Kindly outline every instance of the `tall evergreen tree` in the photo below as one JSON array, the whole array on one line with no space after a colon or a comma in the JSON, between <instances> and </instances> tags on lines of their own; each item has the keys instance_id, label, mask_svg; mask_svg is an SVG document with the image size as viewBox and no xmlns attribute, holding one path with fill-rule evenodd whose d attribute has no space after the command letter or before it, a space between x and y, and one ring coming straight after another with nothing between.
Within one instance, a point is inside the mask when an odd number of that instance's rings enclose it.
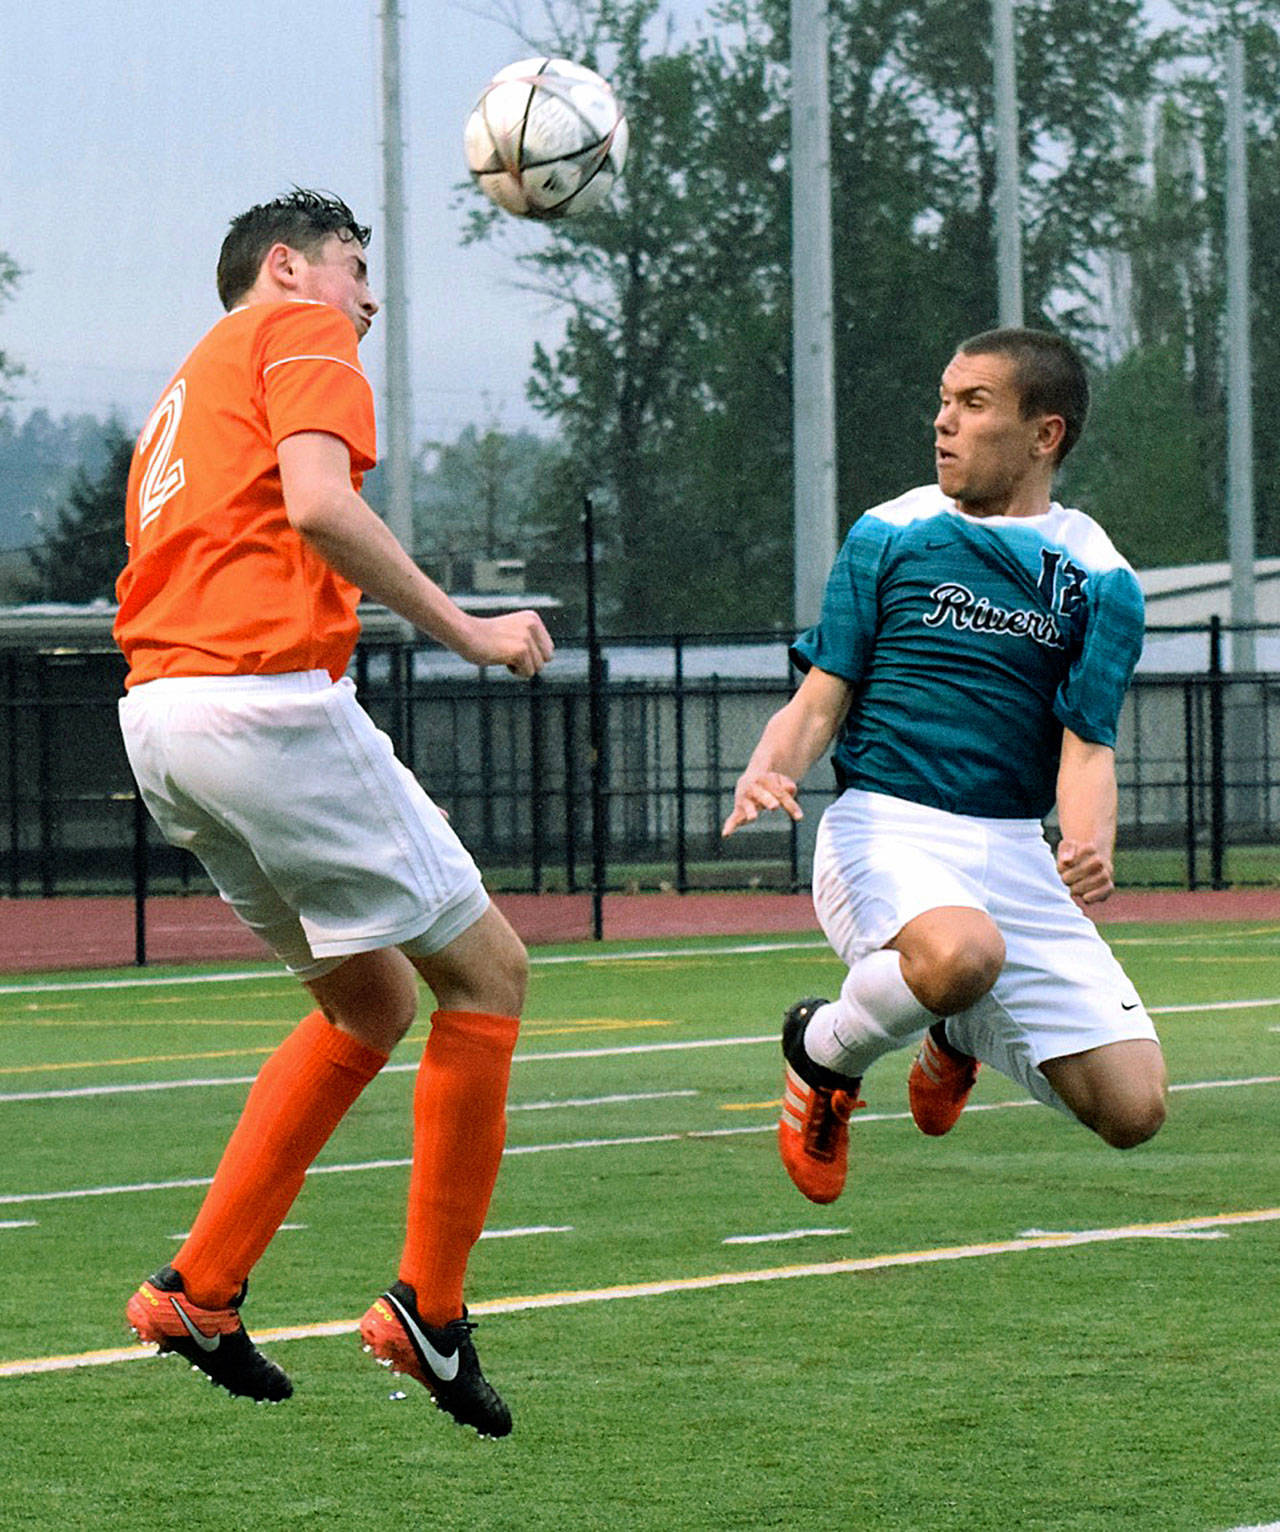
<instances>
[{"instance_id":1,"label":"tall evergreen tree","mask_svg":"<svg viewBox=\"0 0 1280 1532\"><path fill-rule=\"evenodd\" d=\"M34 576L31 594L37 600L79 603L113 598L115 580L125 562L124 523L126 490L134 442L117 420L106 426L106 462L96 475L80 469L66 498L53 515L41 541L30 552Z\"/></svg>"}]
</instances>

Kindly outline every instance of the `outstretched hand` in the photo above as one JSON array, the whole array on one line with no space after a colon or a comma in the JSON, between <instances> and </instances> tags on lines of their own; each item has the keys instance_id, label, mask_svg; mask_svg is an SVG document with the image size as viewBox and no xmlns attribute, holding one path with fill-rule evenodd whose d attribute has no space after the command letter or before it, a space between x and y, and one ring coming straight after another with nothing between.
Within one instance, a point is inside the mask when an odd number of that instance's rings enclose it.
<instances>
[{"instance_id":1,"label":"outstretched hand","mask_svg":"<svg viewBox=\"0 0 1280 1532\"><path fill-rule=\"evenodd\" d=\"M761 811L783 809L794 822L805 817L796 797L797 785L793 780L779 772L768 771L752 777L744 776L740 778L735 791L734 807L722 827L722 837L727 837L742 825L756 820Z\"/></svg>"},{"instance_id":2,"label":"outstretched hand","mask_svg":"<svg viewBox=\"0 0 1280 1532\"><path fill-rule=\"evenodd\" d=\"M1072 896L1084 904L1100 903L1106 900L1115 889L1111 864L1092 843L1063 840L1059 845L1056 859L1059 875Z\"/></svg>"},{"instance_id":3,"label":"outstretched hand","mask_svg":"<svg viewBox=\"0 0 1280 1532\"><path fill-rule=\"evenodd\" d=\"M526 678L536 675L551 658L554 652L554 644L540 616L532 610L523 610L491 618L476 618L470 634L457 650L461 657L477 665L502 664L515 675Z\"/></svg>"}]
</instances>

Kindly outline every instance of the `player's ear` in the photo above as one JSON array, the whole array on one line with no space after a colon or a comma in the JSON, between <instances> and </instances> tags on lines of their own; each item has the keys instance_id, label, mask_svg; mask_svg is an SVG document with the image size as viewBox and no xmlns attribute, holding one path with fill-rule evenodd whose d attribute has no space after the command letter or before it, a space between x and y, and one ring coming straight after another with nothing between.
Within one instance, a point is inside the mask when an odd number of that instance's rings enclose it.
<instances>
[{"instance_id":1,"label":"player's ear","mask_svg":"<svg viewBox=\"0 0 1280 1532\"><path fill-rule=\"evenodd\" d=\"M1059 415L1051 414L1041 417L1037 430L1035 444L1037 455L1056 460L1060 451L1066 428L1065 418Z\"/></svg>"},{"instance_id":2,"label":"player's ear","mask_svg":"<svg viewBox=\"0 0 1280 1532\"><path fill-rule=\"evenodd\" d=\"M283 288L292 289L298 285L300 266L298 252L283 242L278 242L270 247L263 260L262 269L276 284Z\"/></svg>"}]
</instances>

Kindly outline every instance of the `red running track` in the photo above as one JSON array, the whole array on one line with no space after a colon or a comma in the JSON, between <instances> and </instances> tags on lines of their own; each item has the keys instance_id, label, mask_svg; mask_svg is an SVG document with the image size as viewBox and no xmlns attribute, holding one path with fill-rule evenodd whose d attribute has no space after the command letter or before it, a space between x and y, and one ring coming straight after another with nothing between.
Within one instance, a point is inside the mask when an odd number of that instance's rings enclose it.
<instances>
[{"instance_id":1,"label":"red running track","mask_svg":"<svg viewBox=\"0 0 1280 1532\"><path fill-rule=\"evenodd\" d=\"M119 966L135 961L134 908L130 898L0 899L0 972ZM668 937L813 932L818 930L809 894L741 893L607 895L602 903L605 938L650 940ZM156 964L262 959L267 952L218 898L210 896L161 896L147 901L147 957ZM1121 892L1093 912L1100 923L1199 921L1280 921L1280 889L1147 892ZM529 945L591 941L592 907L590 895L501 895L496 901Z\"/></svg>"}]
</instances>

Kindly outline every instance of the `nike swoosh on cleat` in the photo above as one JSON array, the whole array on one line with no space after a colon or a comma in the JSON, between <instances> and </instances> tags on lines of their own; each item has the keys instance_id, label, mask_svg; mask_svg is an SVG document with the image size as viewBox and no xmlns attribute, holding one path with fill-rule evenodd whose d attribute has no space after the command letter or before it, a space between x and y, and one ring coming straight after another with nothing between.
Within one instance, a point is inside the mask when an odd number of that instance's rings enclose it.
<instances>
[{"instance_id":1,"label":"nike swoosh on cleat","mask_svg":"<svg viewBox=\"0 0 1280 1532\"><path fill-rule=\"evenodd\" d=\"M438 1352L405 1308L392 1295L386 1294L386 1301L392 1306L430 1370L441 1382L453 1382L459 1372L460 1356L458 1351L447 1357Z\"/></svg>"},{"instance_id":2,"label":"nike swoosh on cleat","mask_svg":"<svg viewBox=\"0 0 1280 1532\"><path fill-rule=\"evenodd\" d=\"M220 1333L211 1337L206 1335L196 1327L181 1305L175 1300L170 1301L182 1324L198 1347L207 1353L211 1353L217 1350L221 1340Z\"/></svg>"}]
</instances>

